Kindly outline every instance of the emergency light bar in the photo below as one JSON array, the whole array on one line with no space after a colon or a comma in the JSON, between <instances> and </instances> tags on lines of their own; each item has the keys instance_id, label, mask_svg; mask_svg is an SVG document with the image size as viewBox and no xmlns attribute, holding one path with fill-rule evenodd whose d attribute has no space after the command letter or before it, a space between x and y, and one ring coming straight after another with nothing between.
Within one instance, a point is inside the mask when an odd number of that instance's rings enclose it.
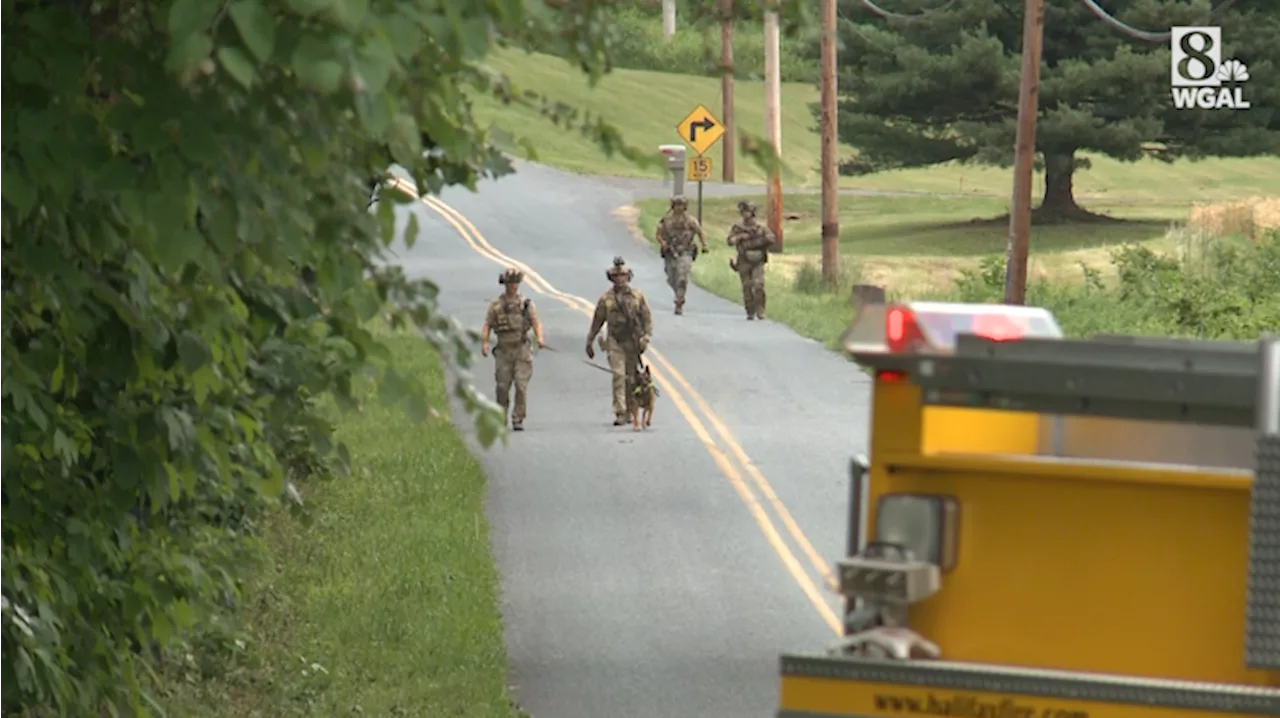
<instances>
[{"instance_id":1,"label":"emergency light bar","mask_svg":"<svg viewBox=\"0 0 1280 718\"><path fill-rule=\"evenodd\" d=\"M1006 305L923 302L911 302L903 304L881 305L864 305L841 338L841 346L852 355L879 354L899 355L920 354L949 354L955 351L957 335L972 334L993 341L1010 341L1022 339L1062 339L1064 335L1051 313L1044 308Z\"/></svg>"}]
</instances>

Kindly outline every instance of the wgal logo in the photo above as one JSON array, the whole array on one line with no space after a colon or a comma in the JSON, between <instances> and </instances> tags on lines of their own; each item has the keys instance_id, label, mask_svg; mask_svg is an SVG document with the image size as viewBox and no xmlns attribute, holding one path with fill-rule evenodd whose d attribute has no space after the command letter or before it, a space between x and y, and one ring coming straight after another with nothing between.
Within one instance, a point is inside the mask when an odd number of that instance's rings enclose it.
<instances>
[{"instance_id":1,"label":"wgal logo","mask_svg":"<svg viewBox=\"0 0 1280 718\"><path fill-rule=\"evenodd\" d=\"M1171 83L1174 106L1178 109L1250 109L1250 103L1244 98L1239 84L1250 78L1245 64L1236 59L1221 60L1221 28L1205 26L1182 26L1171 28Z\"/></svg>"}]
</instances>

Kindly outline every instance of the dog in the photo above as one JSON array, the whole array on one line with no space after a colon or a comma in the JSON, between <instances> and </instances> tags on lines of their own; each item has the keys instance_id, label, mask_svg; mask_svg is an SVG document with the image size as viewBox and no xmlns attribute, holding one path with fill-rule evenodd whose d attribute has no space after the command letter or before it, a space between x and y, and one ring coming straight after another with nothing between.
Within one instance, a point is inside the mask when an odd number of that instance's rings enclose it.
<instances>
[{"instance_id":1,"label":"dog","mask_svg":"<svg viewBox=\"0 0 1280 718\"><path fill-rule=\"evenodd\" d=\"M640 431L644 428L648 428L651 424L654 410L655 400L659 393L648 366L637 365L635 374L628 383L628 390L634 399L630 413L634 431Z\"/></svg>"}]
</instances>

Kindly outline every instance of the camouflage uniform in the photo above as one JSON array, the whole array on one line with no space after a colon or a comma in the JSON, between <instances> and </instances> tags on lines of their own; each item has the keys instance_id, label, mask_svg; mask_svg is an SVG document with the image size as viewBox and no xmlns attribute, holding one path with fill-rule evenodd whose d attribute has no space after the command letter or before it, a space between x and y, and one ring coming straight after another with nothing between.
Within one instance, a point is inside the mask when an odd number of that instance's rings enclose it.
<instances>
[{"instance_id":1,"label":"camouflage uniform","mask_svg":"<svg viewBox=\"0 0 1280 718\"><path fill-rule=\"evenodd\" d=\"M663 255L668 284L675 292L675 314L682 314L692 264L697 254L695 238L702 239L705 252L705 235L701 226L697 219L687 214L687 200L680 195L671 199L671 210L658 222L657 233L658 240L663 247Z\"/></svg>"},{"instance_id":2,"label":"camouflage uniform","mask_svg":"<svg viewBox=\"0 0 1280 718\"><path fill-rule=\"evenodd\" d=\"M746 202L740 202L738 207L743 219L731 228L727 241L728 245L737 247L737 255L729 264L739 275L742 286L744 306L748 319L765 319L766 298L765 287L765 265L768 261L768 251L776 242L774 235L768 228L756 221L756 205Z\"/></svg>"},{"instance_id":3,"label":"camouflage uniform","mask_svg":"<svg viewBox=\"0 0 1280 718\"><path fill-rule=\"evenodd\" d=\"M533 359L528 333L534 329L541 345L541 329L535 305L532 301L519 295L517 289L516 293L506 293L491 301L488 307L482 334L482 352L487 352L489 328L498 336L493 352L495 363L496 402L509 414L513 429L522 430L527 408L527 390L533 369ZM505 285L518 285L524 276L516 270L509 269L500 276L499 282ZM512 383L515 387L514 407L508 412Z\"/></svg>"},{"instance_id":4,"label":"camouflage uniform","mask_svg":"<svg viewBox=\"0 0 1280 718\"><path fill-rule=\"evenodd\" d=\"M626 266L621 257L615 257L613 265L605 274L615 285L602 294L596 305L586 344L586 352L589 358L594 358L593 344L603 325L608 323L607 338L602 341L602 346L607 352L609 365L612 373L612 406L615 418L614 426L626 424L636 398L627 392L627 379L635 374L641 356L647 348L652 334L652 316L643 291L628 286L633 274Z\"/></svg>"}]
</instances>

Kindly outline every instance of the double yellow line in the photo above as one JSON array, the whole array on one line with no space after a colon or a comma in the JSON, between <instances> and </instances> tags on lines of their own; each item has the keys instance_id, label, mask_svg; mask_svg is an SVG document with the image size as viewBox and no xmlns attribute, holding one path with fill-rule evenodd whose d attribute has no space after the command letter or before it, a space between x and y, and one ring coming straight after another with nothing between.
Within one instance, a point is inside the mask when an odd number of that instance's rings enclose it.
<instances>
[{"instance_id":1,"label":"double yellow line","mask_svg":"<svg viewBox=\"0 0 1280 718\"><path fill-rule=\"evenodd\" d=\"M650 345L646 353L655 361L654 378L670 398L721 471L743 501L768 541L816 610L838 636L842 634L842 622L824 599L817 585L811 578L775 526L764 506L767 502L828 588L835 590L836 584L831 568L814 548L762 473L757 469L738 441L701 396L659 350ZM454 228L474 251L497 264L516 267L525 274L524 284L536 292L556 299L590 318L594 314L595 304L586 299L560 291L531 267L504 254L494 247L464 215L435 197L418 195L412 183L394 177L389 180L390 185L405 194L417 198ZM718 444L703 422L690 406L689 401L699 409L720 439ZM751 482L744 479L744 471Z\"/></svg>"}]
</instances>

